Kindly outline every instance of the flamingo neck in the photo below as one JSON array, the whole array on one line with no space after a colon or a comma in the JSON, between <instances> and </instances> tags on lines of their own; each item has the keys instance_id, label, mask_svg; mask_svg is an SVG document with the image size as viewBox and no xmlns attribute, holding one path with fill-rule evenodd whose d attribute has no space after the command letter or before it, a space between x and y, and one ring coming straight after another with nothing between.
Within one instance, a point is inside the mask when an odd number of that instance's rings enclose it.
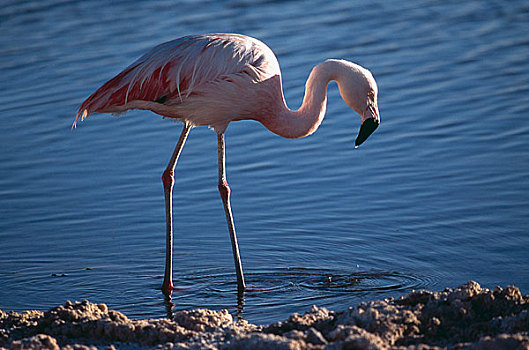
<instances>
[{"instance_id":1,"label":"flamingo neck","mask_svg":"<svg viewBox=\"0 0 529 350\"><path fill-rule=\"evenodd\" d=\"M278 88L281 96L276 96L275 100L277 104L275 110L260 120L269 130L285 138L299 138L307 136L315 132L320 125L325 115L326 110L327 92L327 85L332 80L337 80L337 70L332 61L326 61L314 67L310 74L305 86L305 93L302 105L298 110L292 110L288 108L284 99L280 81Z\"/></svg>"}]
</instances>

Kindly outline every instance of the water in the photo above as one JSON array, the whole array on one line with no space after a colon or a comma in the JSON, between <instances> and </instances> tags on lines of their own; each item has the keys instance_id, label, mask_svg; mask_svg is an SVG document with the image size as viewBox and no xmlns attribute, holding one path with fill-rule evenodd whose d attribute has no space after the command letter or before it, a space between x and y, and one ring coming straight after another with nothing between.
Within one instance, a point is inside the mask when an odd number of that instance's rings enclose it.
<instances>
[{"instance_id":1,"label":"water","mask_svg":"<svg viewBox=\"0 0 529 350\"><path fill-rule=\"evenodd\" d=\"M403 295L412 289L453 287L472 279L487 287L514 284L529 293L528 213L529 195L529 7L525 1L498 2L374 1L367 5L359 1L232 1L218 2L122 1L116 2L51 0L30 2L4 1L0 7L0 265L0 308L4 310L46 309L70 299L102 302L133 317L163 317L170 311L199 307L224 308L254 323L269 323L286 318L290 312L305 312L313 303L339 310L368 299ZM145 111L133 111L119 118L96 114L71 131L75 110L87 96L152 46L180 36L204 32L239 32L260 38L274 50L282 67L286 100L297 109L303 97L304 82L312 66L328 58L347 58L370 68L379 82L382 125L363 146L353 149L360 119L343 103L334 84L330 87L327 119L314 135L300 140L283 140L255 122L233 122L226 133L228 177L243 263L251 289L242 300L237 300L234 270L226 224L216 185L216 135L205 127L192 130L176 169L174 282L179 289L169 304L159 290L163 272L165 222L161 176L182 127Z\"/></svg>"}]
</instances>

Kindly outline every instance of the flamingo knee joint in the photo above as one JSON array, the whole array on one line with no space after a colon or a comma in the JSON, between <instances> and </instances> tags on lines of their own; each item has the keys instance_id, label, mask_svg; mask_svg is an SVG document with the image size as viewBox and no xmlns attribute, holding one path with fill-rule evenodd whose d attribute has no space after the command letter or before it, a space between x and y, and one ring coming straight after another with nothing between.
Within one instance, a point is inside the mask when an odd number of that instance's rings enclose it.
<instances>
[{"instance_id":1,"label":"flamingo knee joint","mask_svg":"<svg viewBox=\"0 0 529 350\"><path fill-rule=\"evenodd\" d=\"M224 182L219 182L218 188L222 199L225 201L229 199L230 194L231 190L227 182L223 181Z\"/></svg>"},{"instance_id":2,"label":"flamingo knee joint","mask_svg":"<svg viewBox=\"0 0 529 350\"><path fill-rule=\"evenodd\" d=\"M166 169L163 173L162 175L162 179L163 185L165 190L170 190L173 188L174 182L174 171L170 169Z\"/></svg>"}]
</instances>

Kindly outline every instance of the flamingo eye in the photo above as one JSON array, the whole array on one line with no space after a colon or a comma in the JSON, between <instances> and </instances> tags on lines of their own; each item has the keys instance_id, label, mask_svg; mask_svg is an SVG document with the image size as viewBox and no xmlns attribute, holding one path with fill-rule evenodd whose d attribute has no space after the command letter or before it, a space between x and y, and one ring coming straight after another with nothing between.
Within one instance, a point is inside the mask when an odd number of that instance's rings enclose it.
<instances>
[{"instance_id":1,"label":"flamingo eye","mask_svg":"<svg viewBox=\"0 0 529 350\"><path fill-rule=\"evenodd\" d=\"M372 90L367 93L367 109L369 109L373 114L374 115L378 117L378 114L377 109L378 111L377 105L375 101L375 96L373 91Z\"/></svg>"}]
</instances>

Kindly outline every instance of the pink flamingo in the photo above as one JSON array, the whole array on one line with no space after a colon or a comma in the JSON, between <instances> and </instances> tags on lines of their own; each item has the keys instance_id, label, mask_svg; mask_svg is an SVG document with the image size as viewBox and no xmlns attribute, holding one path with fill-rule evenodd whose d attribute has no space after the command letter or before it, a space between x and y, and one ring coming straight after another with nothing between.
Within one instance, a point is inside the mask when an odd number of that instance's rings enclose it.
<instances>
[{"instance_id":1,"label":"pink flamingo","mask_svg":"<svg viewBox=\"0 0 529 350\"><path fill-rule=\"evenodd\" d=\"M131 109L149 110L164 117L177 119L183 122L184 126L168 165L162 176L165 197L166 219L166 252L164 280L162 286L163 293L169 295L173 292L172 273L172 192L174 181L174 169L191 127L205 125L211 127L218 135L218 187L225 211L233 252L239 293L245 290L245 284L230 202L230 188L227 182L225 168L225 131L230 121L247 120L257 120L271 131L285 138L299 138L307 136L316 131L325 116L327 84L331 81L336 81L342 98L348 106L361 116L361 126L354 146L360 145L379 126L380 120L377 104L377 85L370 71L349 61L332 59L315 66L308 77L302 106L297 110L289 110L283 96L280 67L274 53L263 43L251 37L235 34L208 34L187 36L156 46L116 76L107 82L82 103L76 115L73 125L95 112L119 114Z\"/></svg>"}]
</instances>

